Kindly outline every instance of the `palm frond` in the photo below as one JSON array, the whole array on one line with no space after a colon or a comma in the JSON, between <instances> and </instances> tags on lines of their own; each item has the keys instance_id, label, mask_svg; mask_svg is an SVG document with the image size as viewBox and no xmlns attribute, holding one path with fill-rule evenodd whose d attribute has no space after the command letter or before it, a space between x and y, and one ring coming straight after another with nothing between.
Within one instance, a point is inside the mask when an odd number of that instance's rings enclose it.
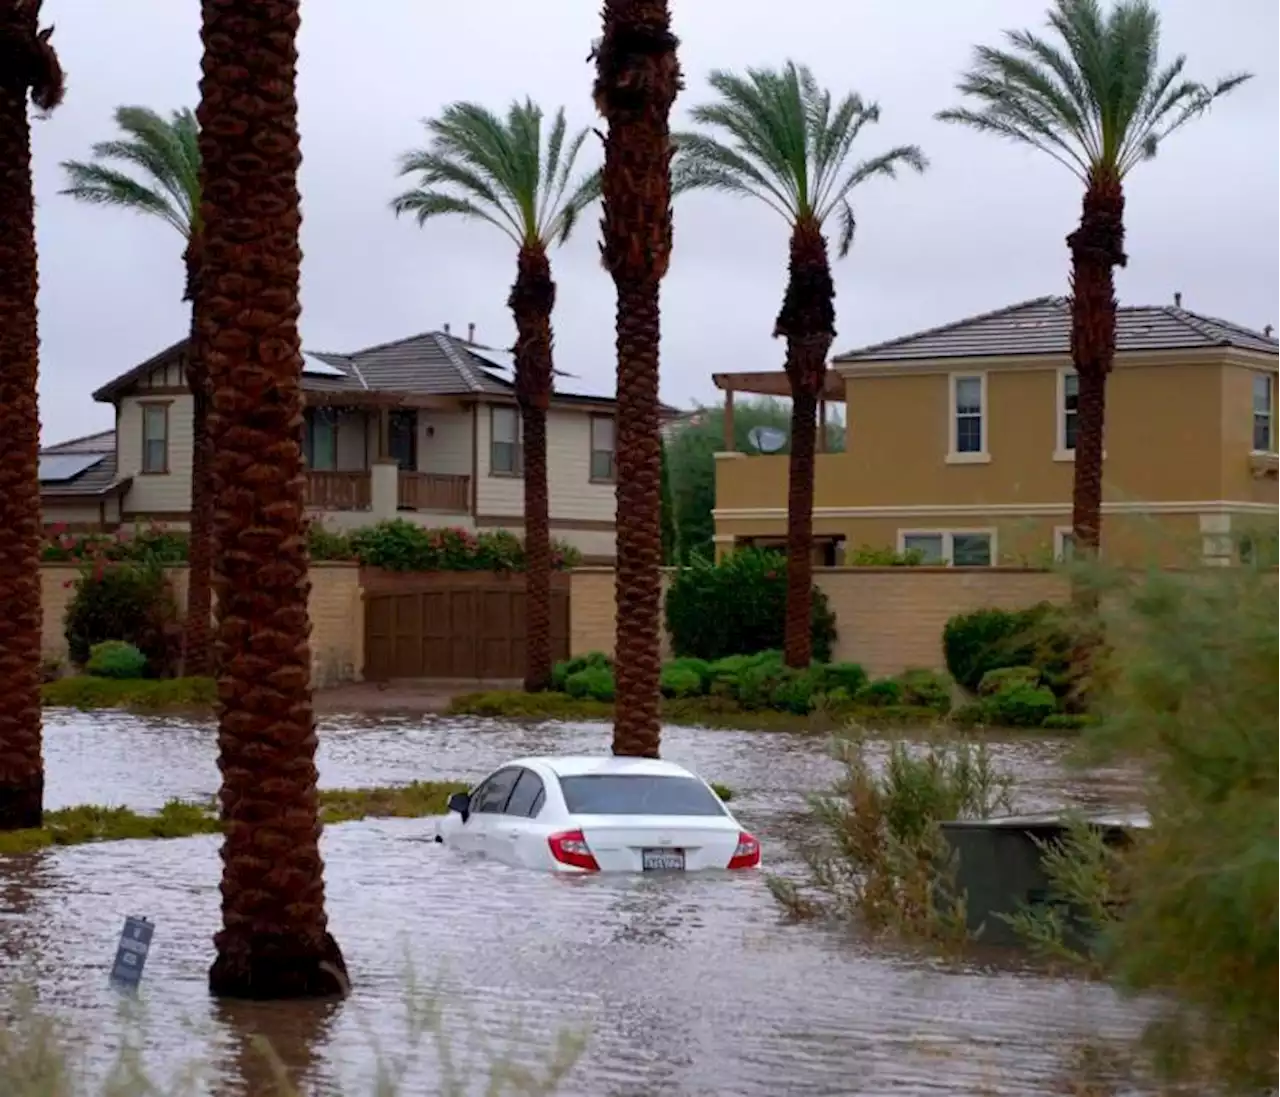
<instances>
[{"instance_id":1,"label":"palm frond","mask_svg":"<svg viewBox=\"0 0 1280 1097\"><path fill-rule=\"evenodd\" d=\"M1158 64L1160 16L1147 0L1118 0L1104 16L1099 0L1056 0L1047 20L1059 43L1026 31L1006 32L1007 50L977 47L972 67L962 76L957 88L969 105L940 112L936 117L1028 145L1050 155L1086 181L1100 174L1122 178L1139 162L1154 155L1159 142L1251 77L1247 73L1228 77L1210 86L1180 79L1186 60L1181 56L1162 70Z\"/></svg>"},{"instance_id":2,"label":"palm frond","mask_svg":"<svg viewBox=\"0 0 1280 1097\"><path fill-rule=\"evenodd\" d=\"M186 108L172 112L167 119L147 107L123 106L116 110L114 118L124 136L92 145L93 162L69 161L62 163L70 185L60 192L89 203L122 206L160 217L187 238L200 226L200 165L197 121L193 112ZM111 161L134 170L135 175L108 165Z\"/></svg>"},{"instance_id":3,"label":"palm frond","mask_svg":"<svg viewBox=\"0 0 1280 1097\"><path fill-rule=\"evenodd\" d=\"M504 118L477 103L457 102L446 107L439 117L424 121L431 140L427 148L405 154L400 161L400 175L419 175L418 186L391 202L394 211L421 213L424 193L431 197L426 216L419 216L419 223L444 212L477 218L479 210L519 244L561 242L569 235L580 211L599 195L599 183L589 175L575 180L574 166L587 134L585 129L570 136L563 108L557 111L543 144L544 112L529 99L511 104Z\"/></svg>"}]
</instances>

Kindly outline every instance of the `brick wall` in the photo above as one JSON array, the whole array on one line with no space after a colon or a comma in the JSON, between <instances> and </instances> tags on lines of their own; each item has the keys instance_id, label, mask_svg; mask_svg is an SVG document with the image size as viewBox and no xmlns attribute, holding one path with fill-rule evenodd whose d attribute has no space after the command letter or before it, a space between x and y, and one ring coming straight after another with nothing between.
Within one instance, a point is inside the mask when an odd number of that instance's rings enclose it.
<instances>
[{"instance_id":1,"label":"brick wall","mask_svg":"<svg viewBox=\"0 0 1280 1097\"><path fill-rule=\"evenodd\" d=\"M1064 601L1069 593L1064 576L1048 571L1007 568L960 569L915 567L911 568L816 568L815 581L826 592L837 618L838 638L834 658L860 662L872 676L889 675L910 667L944 667L940 634L947 619L955 614L983 607L1020 608L1042 600ZM614 644L614 574L612 569L589 568L571 571L571 650L575 655L594 650L612 652ZM670 641L664 640L664 657Z\"/></svg>"},{"instance_id":2,"label":"brick wall","mask_svg":"<svg viewBox=\"0 0 1280 1097\"><path fill-rule=\"evenodd\" d=\"M359 678L363 667L364 652L363 604L359 569L354 564L313 564L310 574L312 588L309 603L312 627L311 640L314 685L321 687ZM66 607L73 593L72 585L79 574L75 567L45 564L42 568L42 591L43 609L42 652L48 658L66 659L67 654L63 625ZM187 575L185 566L166 570L180 610L185 606Z\"/></svg>"}]
</instances>

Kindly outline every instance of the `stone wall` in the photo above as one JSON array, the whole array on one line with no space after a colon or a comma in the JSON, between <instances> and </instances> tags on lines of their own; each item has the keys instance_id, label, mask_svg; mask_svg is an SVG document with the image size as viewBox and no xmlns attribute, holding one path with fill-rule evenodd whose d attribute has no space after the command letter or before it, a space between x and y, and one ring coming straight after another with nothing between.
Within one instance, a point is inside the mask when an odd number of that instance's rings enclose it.
<instances>
[{"instance_id":1,"label":"stone wall","mask_svg":"<svg viewBox=\"0 0 1280 1097\"><path fill-rule=\"evenodd\" d=\"M359 568L353 564L317 563L312 566L310 576L312 586L309 605L312 626L311 641L314 685L321 687L360 678L364 659L363 603ZM43 624L42 650L45 657L66 660L67 649L63 628L66 607L72 596L78 569L72 566L50 564L42 567ZM167 569L179 610L185 606L187 575L185 565Z\"/></svg>"},{"instance_id":2,"label":"stone wall","mask_svg":"<svg viewBox=\"0 0 1280 1097\"><path fill-rule=\"evenodd\" d=\"M944 668L940 634L948 617L982 607L1021 608L1042 600L1065 601L1069 593L1065 577L1050 571L1015 568L956 569L952 568L901 567L897 568L815 568L815 581L826 593L837 618L838 638L834 658L860 662L873 677L893 674L909 667ZM587 568L571 571L571 651L576 655L595 650L612 652L614 643L614 573L612 569ZM669 647L669 638L664 643L664 656Z\"/></svg>"}]
</instances>

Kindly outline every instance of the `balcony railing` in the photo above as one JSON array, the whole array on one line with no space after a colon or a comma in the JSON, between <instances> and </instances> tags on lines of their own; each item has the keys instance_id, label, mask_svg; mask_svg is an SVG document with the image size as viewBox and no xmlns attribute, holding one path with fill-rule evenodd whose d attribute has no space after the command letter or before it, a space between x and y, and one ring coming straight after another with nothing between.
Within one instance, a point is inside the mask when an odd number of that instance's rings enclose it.
<instances>
[{"instance_id":1,"label":"balcony railing","mask_svg":"<svg viewBox=\"0 0 1280 1097\"><path fill-rule=\"evenodd\" d=\"M358 511L371 509L371 479L369 471L318 471L312 470L307 472L305 491L305 505L312 508L331 511Z\"/></svg>"},{"instance_id":2,"label":"balcony railing","mask_svg":"<svg viewBox=\"0 0 1280 1097\"><path fill-rule=\"evenodd\" d=\"M408 471L400 470L398 478L398 508L404 510L467 513L470 508L470 476L464 475Z\"/></svg>"}]
</instances>

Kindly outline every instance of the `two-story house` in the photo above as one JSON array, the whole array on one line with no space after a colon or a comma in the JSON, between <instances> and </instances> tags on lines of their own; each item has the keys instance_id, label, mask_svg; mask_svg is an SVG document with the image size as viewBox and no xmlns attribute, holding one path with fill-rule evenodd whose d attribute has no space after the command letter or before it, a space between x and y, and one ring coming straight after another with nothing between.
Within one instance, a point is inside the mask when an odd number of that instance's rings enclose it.
<instances>
[{"instance_id":1,"label":"two-story house","mask_svg":"<svg viewBox=\"0 0 1280 1097\"><path fill-rule=\"evenodd\" d=\"M523 525L522 436L508 355L443 332L431 332L345 354L305 352L303 377L308 506L328 529L351 529L399 516L426 526L498 527L520 532ZM46 525L62 521L83 529L158 520L181 528L189 519L193 404L184 369L186 340L182 340L99 388L93 399L115 406L116 430L47 448L41 454L42 500ZM575 545L589 562L611 562L615 553L615 401L609 398L555 391L548 415L548 471L551 533Z\"/></svg>"},{"instance_id":2,"label":"two-story house","mask_svg":"<svg viewBox=\"0 0 1280 1097\"><path fill-rule=\"evenodd\" d=\"M1048 296L834 357L823 404L845 402L847 434L843 452L817 454L813 532L818 562L839 563L852 548L917 549L928 562L975 566L1040 562L1069 554L1077 388L1070 357L1070 302ZM1277 526L1276 401L1278 345L1270 329L1260 332L1191 312L1178 306L1120 308L1117 325L1117 352L1107 391L1102 552L1115 560L1186 559L1188 552L1227 563L1234 536L1256 522ZM717 545L784 542L787 496L787 457L726 451L717 455L715 524ZM786 395L783 374L717 374L730 419L734 391Z\"/></svg>"}]
</instances>

